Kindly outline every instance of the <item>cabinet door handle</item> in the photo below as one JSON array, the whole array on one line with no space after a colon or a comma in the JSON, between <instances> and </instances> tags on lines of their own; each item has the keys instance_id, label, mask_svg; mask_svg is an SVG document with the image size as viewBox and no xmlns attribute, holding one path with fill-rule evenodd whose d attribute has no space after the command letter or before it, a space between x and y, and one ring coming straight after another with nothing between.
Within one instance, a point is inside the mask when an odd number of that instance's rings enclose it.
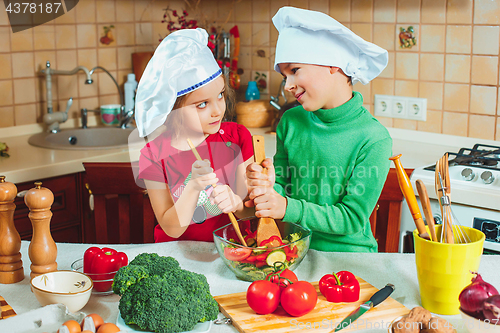
<instances>
[{"instance_id":1,"label":"cabinet door handle","mask_svg":"<svg viewBox=\"0 0 500 333\"><path fill-rule=\"evenodd\" d=\"M94 197L90 188L90 187L88 183L85 183L85 186L89 193L89 207L91 211L94 211Z\"/></svg>"}]
</instances>

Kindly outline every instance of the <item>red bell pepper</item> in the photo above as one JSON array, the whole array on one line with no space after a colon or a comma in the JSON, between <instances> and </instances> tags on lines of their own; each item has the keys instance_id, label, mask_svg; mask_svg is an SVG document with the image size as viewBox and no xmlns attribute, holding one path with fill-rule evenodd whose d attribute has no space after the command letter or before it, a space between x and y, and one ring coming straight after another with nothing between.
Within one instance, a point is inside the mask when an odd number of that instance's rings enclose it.
<instances>
[{"instance_id":1,"label":"red bell pepper","mask_svg":"<svg viewBox=\"0 0 500 333\"><path fill-rule=\"evenodd\" d=\"M327 301L332 302L338 303L343 302L355 302L359 300L360 294L360 287L359 282L356 278L351 272L345 271L341 271L337 273L327 274L322 277L319 282L319 289L322 294L326 297Z\"/></svg>"},{"instance_id":2,"label":"red bell pepper","mask_svg":"<svg viewBox=\"0 0 500 333\"><path fill-rule=\"evenodd\" d=\"M113 249L105 247L101 249L97 247L90 247L84 252L83 267L84 273L88 274L92 279L94 283L94 290L98 292L103 292L111 290L112 285L115 272L120 268L128 264L128 256L123 252L118 252Z\"/></svg>"},{"instance_id":3,"label":"red bell pepper","mask_svg":"<svg viewBox=\"0 0 500 333\"><path fill-rule=\"evenodd\" d=\"M276 236L272 236L267 239L262 241L259 245L260 246L266 246L269 248L274 247L278 247L284 245L280 237L275 235Z\"/></svg>"}]
</instances>

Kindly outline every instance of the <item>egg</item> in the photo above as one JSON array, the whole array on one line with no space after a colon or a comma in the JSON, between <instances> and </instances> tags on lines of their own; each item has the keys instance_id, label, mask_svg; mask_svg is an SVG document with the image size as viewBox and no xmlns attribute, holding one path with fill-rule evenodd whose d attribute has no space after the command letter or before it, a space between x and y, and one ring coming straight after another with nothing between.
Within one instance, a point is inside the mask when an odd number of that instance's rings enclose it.
<instances>
[{"instance_id":1,"label":"egg","mask_svg":"<svg viewBox=\"0 0 500 333\"><path fill-rule=\"evenodd\" d=\"M101 316L97 314L93 313L88 315L82 320L81 327L82 331L86 330L90 330L91 332L95 333L97 330L104 322Z\"/></svg>"},{"instance_id":2,"label":"egg","mask_svg":"<svg viewBox=\"0 0 500 333\"><path fill-rule=\"evenodd\" d=\"M62 326L64 326L68 329L67 330L62 327L58 330L58 333L64 333L65 331L71 333L81 333L81 329L80 325L77 321L73 320L69 320L65 322L64 322Z\"/></svg>"},{"instance_id":3,"label":"egg","mask_svg":"<svg viewBox=\"0 0 500 333\"><path fill-rule=\"evenodd\" d=\"M104 323L106 324L102 324L97 331L97 333L116 333L120 332L120 329L115 324L111 323Z\"/></svg>"}]
</instances>

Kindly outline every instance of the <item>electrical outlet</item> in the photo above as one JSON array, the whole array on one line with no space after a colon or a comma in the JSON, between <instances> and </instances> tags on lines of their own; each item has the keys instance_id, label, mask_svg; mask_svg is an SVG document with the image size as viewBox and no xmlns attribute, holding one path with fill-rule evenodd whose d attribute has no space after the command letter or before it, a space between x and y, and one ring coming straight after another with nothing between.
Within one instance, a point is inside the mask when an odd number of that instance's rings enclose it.
<instances>
[{"instance_id":1,"label":"electrical outlet","mask_svg":"<svg viewBox=\"0 0 500 333\"><path fill-rule=\"evenodd\" d=\"M408 119L420 120L421 121L426 121L427 105L427 99L423 98L411 98L409 99L408 100Z\"/></svg>"},{"instance_id":2,"label":"electrical outlet","mask_svg":"<svg viewBox=\"0 0 500 333\"><path fill-rule=\"evenodd\" d=\"M392 101L392 116L396 118L406 118L407 114L407 102L405 99L398 96L399 97L394 97Z\"/></svg>"},{"instance_id":3,"label":"electrical outlet","mask_svg":"<svg viewBox=\"0 0 500 333\"><path fill-rule=\"evenodd\" d=\"M391 96L379 95L375 94L374 108L374 112L375 116L380 116L389 117L391 116L392 102L392 98Z\"/></svg>"},{"instance_id":4,"label":"electrical outlet","mask_svg":"<svg viewBox=\"0 0 500 333\"><path fill-rule=\"evenodd\" d=\"M427 99L423 98L410 97L386 95L380 95L376 94L374 102L374 116L380 116L394 118L408 119L422 121L426 121Z\"/></svg>"}]
</instances>

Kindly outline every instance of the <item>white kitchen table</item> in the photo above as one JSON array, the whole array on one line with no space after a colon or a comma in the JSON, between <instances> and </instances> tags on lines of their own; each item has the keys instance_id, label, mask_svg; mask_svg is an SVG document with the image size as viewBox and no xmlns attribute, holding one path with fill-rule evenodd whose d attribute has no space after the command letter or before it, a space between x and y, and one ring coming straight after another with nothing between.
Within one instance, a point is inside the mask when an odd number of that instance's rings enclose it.
<instances>
[{"instance_id":1,"label":"white kitchen table","mask_svg":"<svg viewBox=\"0 0 500 333\"><path fill-rule=\"evenodd\" d=\"M394 284L396 288L391 297L398 301L410 309L421 304L416 273L415 258L413 254L386 253L367 254L353 253L331 253L309 250L303 261L295 271L300 280L317 281L325 274L342 270L349 270L377 288L382 288L388 283ZM213 243L185 241L154 244L109 245L111 247L126 253L130 260L140 253L147 252L155 252L161 255L175 257L179 262L182 268L204 274L207 278L213 296L246 291L250 283L237 279L221 260ZM25 279L19 283L6 285L0 285L0 293L19 315L41 307L30 289L29 279L30 269L30 261L28 255L29 242L22 241L21 253L24 266ZM81 311L87 314L92 313L99 313L106 322L117 322L119 296L113 294L105 296L92 295L88 303ZM59 270L69 270L73 261L82 258L84 252L91 244L82 244L57 243L58 251L57 261ZM500 289L500 275L497 270L500 265L500 255L482 255L479 271L484 279ZM462 323L460 315L440 316L446 319L457 328L458 333L468 332ZM227 325L212 325L212 332L237 332L233 326ZM383 329L369 331L378 332L388 332ZM221 313L218 318L223 318Z\"/></svg>"}]
</instances>

